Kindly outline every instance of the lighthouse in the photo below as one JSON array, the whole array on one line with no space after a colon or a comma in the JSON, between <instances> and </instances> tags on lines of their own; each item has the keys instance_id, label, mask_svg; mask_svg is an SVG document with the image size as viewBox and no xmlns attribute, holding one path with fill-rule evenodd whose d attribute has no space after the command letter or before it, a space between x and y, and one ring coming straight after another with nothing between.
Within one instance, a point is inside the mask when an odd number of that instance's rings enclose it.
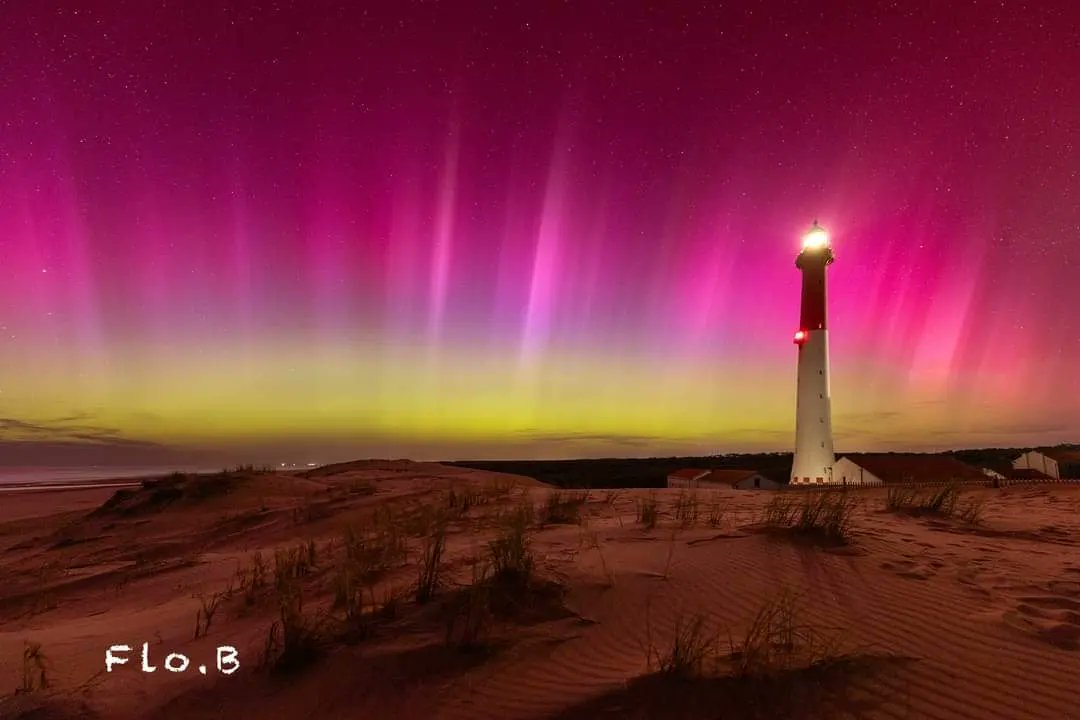
<instances>
[{"instance_id":1,"label":"lighthouse","mask_svg":"<svg viewBox=\"0 0 1080 720\"><path fill-rule=\"evenodd\" d=\"M791 485L826 484L832 483L832 471L835 458L832 437L827 315L826 271L834 258L828 234L816 221L802 239L802 248L796 259L796 266L802 273L800 325L794 335L794 341L798 349L796 416L796 443L791 476Z\"/></svg>"}]
</instances>

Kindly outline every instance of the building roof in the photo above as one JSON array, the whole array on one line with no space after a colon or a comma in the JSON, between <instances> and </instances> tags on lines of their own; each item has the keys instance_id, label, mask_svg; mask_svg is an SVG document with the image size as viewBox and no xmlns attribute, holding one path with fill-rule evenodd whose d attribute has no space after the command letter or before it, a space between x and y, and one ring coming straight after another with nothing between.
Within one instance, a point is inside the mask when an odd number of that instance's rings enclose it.
<instances>
[{"instance_id":1,"label":"building roof","mask_svg":"<svg viewBox=\"0 0 1080 720\"><path fill-rule=\"evenodd\" d=\"M691 480L700 478L701 476L709 473L710 471L706 469L681 469L669 473L668 477L674 477Z\"/></svg>"},{"instance_id":2,"label":"building roof","mask_svg":"<svg viewBox=\"0 0 1080 720\"><path fill-rule=\"evenodd\" d=\"M759 474L757 471L745 469L717 469L710 472L708 477L703 479L709 482L734 485L742 481Z\"/></svg>"},{"instance_id":3,"label":"building roof","mask_svg":"<svg viewBox=\"0 0 1080 720\"><path fill-rule=\"evenodd\" d=\"M856 453L843 456L887 483L908 482L985 481L985 476L981 471L954 458L946 455L906 453Z\"/></svg>"},{"instance_id":4,"label":"building roof","mask_svg":"<svg viewBox=\"0 0 1080 720\"><path fill-rule=\"evenodd\" d=\"M1007 478L1014 479L1048 479L1052 477L1039 470L1032 468L1013 468L1006 475Z\"/></svg>"},{"instance_id":5,"label":"building roof","mask_svg":"<svg viewBox=\"0 0 1080 720\"><path fill-rule=\"evenodd\" d=\"M1046 456L1055 460L1060 464L1080 463L1080 450L1076 449L1056 447L1037 450Z\"/></svg>"}]
</instances>

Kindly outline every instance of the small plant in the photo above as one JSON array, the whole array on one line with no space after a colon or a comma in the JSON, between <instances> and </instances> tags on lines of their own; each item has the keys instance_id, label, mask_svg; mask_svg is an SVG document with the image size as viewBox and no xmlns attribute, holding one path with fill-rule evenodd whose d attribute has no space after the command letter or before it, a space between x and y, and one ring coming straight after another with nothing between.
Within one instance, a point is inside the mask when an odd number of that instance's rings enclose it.
<instances>
[{"instance_id":1,"label":"small plant","mask_svg":"<svg viewBox=\"0 0 1080 720\"><path fill-rule=\"evenodd\" d=\"M541 524L574 524L580 522L581 516L581 508L588 500L588 492L572 493L559 490L554 490L548 493L544 504L541 508L540 519Z\"/></svg>"},{"instance_id":2,"label":"small plant","mask_svg":"<svg viewBox=\"0 0 1080 720\"><path fill-rule=\"evenodd\" d=\"M981 497L972 497L959 509L959 517L964 521L973 525L981 525L983 520L983 515L986 499Z\"/></svg>"},{"instance_id":3,"label":"small plant","mask_svg":"<svg viewBox=\"0 0 1080 720\"><path fill-rule=\"evenodd\" d=\"M279 619L272 624L269 630L265 648L264 661L279 670L296 670L307 664L317 655L319 638L316 628L303 613L303 592L298 567L291 556L277 556L285 558L279 563L275 578L275 587L279 608Z\"/></svg>"},{"instance_id":4,"label":"small plant","mask_svg":"<svg viewBox=\"0 0 1080 720\"><path fill-rule=\"evenodd\" d=\"M932 514L938 514L947 517L951 517L954 513L959 496L959 487L955 484L950 484L944 486L935 492L929 495L920 505L920 509Z\"/></svg>"},{"instance_id":5,"label":"small plant","mask_svg":"<svg viewBox=\"0 0 1080 720\"><path fill-rule=\"evenodd\" d=\"M800 623L798 619L798 596L787 590L783 590L774 598L763 605L755 615L740 642L729 639L731 646L731 658L735 674L741 677L769 677L797 667L809 667L823 662L833 655L834 647L832 642L825 639L811 626Z\"/></svg>"},{"instance_id":6,"label":"small plant","mask_svg":"<svg viewBox=\"0 0 1080 720\"><path fill-rule=\"evenodd\" d=\"M655 528L659 515L655 496L651 495L643 499L639 498L637 502L637 522L648 530Z\"/></svg>"},{"instance_id":7,"label":"small plant","mask_svg":"<svg viewBox=\"0 0 1080 720\"><path fill-rule=\"evenodd\" d=\"M206 635L210 628L213 617L217 610L224 595L223 593L213 593L208 600L205 595L197 595L201 606L197 611L195 631L195 639Z\"/></svg>"},{"instance_id":8,"label":"small plant","mask_svg":"<svg viewBox=\"0 0 1080 720\"><path fill-rule=\"evenodd\" d=\"M531 516L531 506L520 506L506 516L503 521L503 525L498 535L489 545L494 580L507 586L527 587L532 577L534 562L527 531Z\"/></svg>"},{"instance_id":9,"label":"small plant","mask_svg":"<svg viewBox=\"0 0 1080 720\"><path fill-rule=\"evenodd\" d=\"M716 528L720 527L723 523L725 512L723 507L719 501L714 500L709 504L707 521L710 527Z\"/></svg>"},{"instance_id":10,"label":"small plant","mask_svg":"<svg viewBox=\"0 0 1080 720\"><path fill-rule=\"evenodd\" d=\"M954 516L957 512L961 494L959 484L951 483L921 495L915 488L893 487L889 489L886 501L886 510L892 512L903 512L914 515L928 514L946 518ZM961 510L961 519L973 518L970 522L977 524L981 518L982 503L973 500Z\"/></svg>"},{"instance_id":11,"label":"small plant","mask_svg":"<svg viewBox=\"0 0 1080 720\"><path fill-rule=\"evenodd\" d=\"M614 576L607 563L601 540L597 532L589 530L590 531L583 531L582 539L585 546L596 550L601 564L602 571L607 583L607 587L614 587Z\"/></svg>"},{"instance_id":12,"label":"small plant","mask_svg":"<svg viewBox=\"0 0 1080 720\"><path fill-rule=\"evenodd\" d=\"M890 486L887 491L886 506L887 511L894 512L907 510L914 507L917 496L916 490L910 487L896 486Z\"/></svg>"},{"instance_id":13,"label":"small plant","mask_svg":"<svg viewBox=\"0 0 1080 720\"><path fill-rule=\"evenodd\" d=\"M446 624L446 645L465 651L472 651L482 648L487 637L491 620L491 587L489 567L474 559L472 566L472 583L461 591L447 607Z\"/></svg>"},{"instance_id":14,"label":"small plant","mask_svg":"<svg viewBox=\"0 0 1080 720\"><path fill-rule=\"evenodd\" d=\"M686 678L696 678L705 674L705 666L710 660L715 662L718 657L718 645L715 637L711 637L705 630L703 617L699 614L689 618L681 616L677 619L674 630L674 635L668 648L663 653L651 647L650 665L654 663L660 673Z\"/></svg>"},{"instance_id":15,"label":"small plant","mask_svg":"<svg viewBox=\"0 0 1080 720\"><path fill-rule=\"evenodd\" d=\"M428 602L434 597L440 582L441 561L445 547L446 531L445 524L438 522L433 533L425 539L420 558L418 586L416 593L416 601L422 604Z\"/></svg>"},{"instance_id":16,"label":"small plant","mask_svg":"<svg viewBox=\"0 0 1080 720\"><path fill-rule=\"evenodd\" d=\"M850 540L851 519L857 505L856 498L845 490L830 490L824 492L804 495L801 504L797 503L792 499L779 494L775 496L765 508L764 521L765 525L772 528L789 530L816 538L830 543L845 544Z\"/></svg>"},{"instance_id":17,"label":"small plant","mask_svg":"<svg viewBox=\"0 0 1080 720\"><path fill-rule=\"evenodd\" d=\"M682 490L676 500L674 511L676 521L684 528L690 527L696 523L698 516L698 499L697 494L694 490L688 491Z\"/></svg>"},{"instance_id":18,"label":"small plant","mask_svg":"<svg viewBox=\"0 0 1080 720\"><path fill-rule=\"evenodd\" d=\"M47 674L49 662L42 650L42 643L24 641L24 648L22 656L22 681L16 692L25 693L47 689L49 685Z\"/></svg>"},{"instance_id":19,"label":"small plant","mask_svg":"<svg viewBox=\"0 0 1080 720\"><path fill-rule=\"evenodd\" d=\"M789 527L793 524L797 510L794 500L790 497L783 493L778 493L773 495L769 502L764 509L763 520L764 524L771 527Z\"/></svg>"}]
</instances>

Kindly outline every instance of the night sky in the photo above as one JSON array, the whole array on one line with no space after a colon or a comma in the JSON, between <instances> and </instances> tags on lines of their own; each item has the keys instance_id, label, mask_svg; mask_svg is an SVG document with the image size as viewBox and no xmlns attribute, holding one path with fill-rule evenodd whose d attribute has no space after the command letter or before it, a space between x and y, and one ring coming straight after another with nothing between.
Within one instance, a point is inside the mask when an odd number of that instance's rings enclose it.
<instances>
[{"instance_id":1,"label":"night sky","mask_svg":"<svg viewBox=\"0 0 1080 720\"><path fill-rule=\"evenodd\" d=\"M242 461L322 461L374 455L425 458L635 456L793 447L799 238L816 217L831 233L837 261L829 270L833 408L838 451L1041 444L1080 440L1080 6L1066 2L547 2L229 3L109 0L90 3L10 2L0 11L0 465L82 461L155 461L193 448Z\"/></svg>"}]
</instances>

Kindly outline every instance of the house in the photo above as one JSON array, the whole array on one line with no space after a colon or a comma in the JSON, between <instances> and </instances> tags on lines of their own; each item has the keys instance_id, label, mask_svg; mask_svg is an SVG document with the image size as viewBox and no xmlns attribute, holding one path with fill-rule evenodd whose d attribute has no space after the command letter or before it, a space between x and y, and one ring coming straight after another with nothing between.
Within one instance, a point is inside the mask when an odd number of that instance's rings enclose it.
<instances>
[{"instance_id":1,"label":"house","mask_svg":"<svg viewBox=\"0 0 1080 720\"><path fill-rule=\"evenodd\" d=\"M696 487L699 481L703 478L709 475L711 471L706 469L681 469L672 473L667 476L667 487L672 488L683 488Z\"/></svg>"},{"instance_id":2,"label":"house","mask_svg":"<svg viewBox=\"0 0 1080 720\"><path fill-rule=\"evenodd\" d=\"M772 490L781 489L782 485L756 471L743 469L692 470L688 469L675 472L668 476L668 487L694 488L701 489L767 489Z\"/></svg>"},{"instance_id":3,"label":"house","mask_svg":"<svg viewBox=\"0 0 1080 720\"><path fill-rule=\"evenodd\" d=\"M883 485L903 483L967 482L985 483L987 478L983 472L949 456L943 455L907 453L859 453L846 455L835 463L833 469L833 484L850 485Z\"/></svg>"},{"instance_id":4,"label":"house","mask_svg":"<svg viewBox=\"0 0 1080 720\"><path fill-rule=\"evenodd\" d=\"M1012 461L1012 467L1016 470L1035 470L1053 479L1070 478L1080 478L1080 450L1064 447L1058 447L1027 451Z\"/></svg>"}]
</instances>

